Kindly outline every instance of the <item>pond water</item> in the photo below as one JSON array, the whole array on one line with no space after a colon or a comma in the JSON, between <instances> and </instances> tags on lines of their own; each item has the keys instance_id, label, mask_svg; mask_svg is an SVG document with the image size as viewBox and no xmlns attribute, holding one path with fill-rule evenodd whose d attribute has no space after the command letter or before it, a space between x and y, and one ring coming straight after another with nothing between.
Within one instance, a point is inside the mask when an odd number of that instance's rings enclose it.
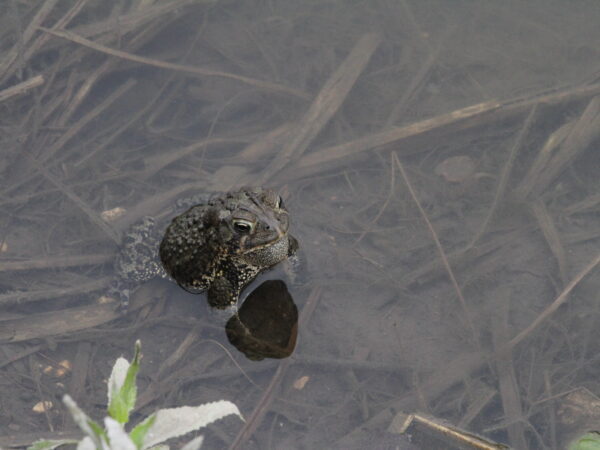
<instances>
[{"instance_id":1,"label":"pond water","mask_svg":"<svg viewBox=\"0 0 600 450\"><path fill-rule=\"evenodd\" d=\"M81 436L61 400L67 392L97 421L105 416L106 381L118 356L132 357L134 341L143 342L134 422L161 408L228 400L236 404L247 422L231 415L203 429L205 449L429 448L398 433L405 414L420 414L514 448L559 449L600 421L598 326L600 181L600 8L596 1L464 2L398 0L342 1L45 1L14 0L0 4L0 231L0 448L25 446L40 437ZM121 315L105 292L115 275L113 263L127 229L147 215L169 221L177 200L191 195L232 191L244 186L267 186L280 194L290 215L290 233L299 241L298 261L277 265L244 290L240 302L259 303L251 318L277 334L275 344L252 340L247 356L238 351L239 335L246 325L225 325L233 311L215 315L203 294L191 294L165 279L149 280L133 293L129 313ZM274 300L260 288L275 286ZM177 449L194 435L172 442ZM266 315L277 310L279 320Z\"/></svg>"}]
</instances>

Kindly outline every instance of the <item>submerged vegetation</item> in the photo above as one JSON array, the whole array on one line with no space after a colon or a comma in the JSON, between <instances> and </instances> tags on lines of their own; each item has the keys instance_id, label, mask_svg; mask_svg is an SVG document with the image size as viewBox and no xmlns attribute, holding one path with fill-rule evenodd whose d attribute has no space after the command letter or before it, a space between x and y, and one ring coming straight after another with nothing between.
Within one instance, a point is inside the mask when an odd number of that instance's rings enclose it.
<instances>
[{"instance_id":1,"label":"submerged vegetation","mask_svg":"<svg viewBox=\"0 0 600 450\"><path fill-rule=\"evenodd\" d=\"M246 423L229 416L203 432L206 448L362 448L400 445L390 431L400 412L425 413L459 428L517 448L564 449L583 430L595 430L600 420L598 277L599 249L600 35L597 0L526 2L449 2L445 0L0 0L0 448L22 447L39 438L79 438L70 417L105 417L105 385L117 356L129 350L133 335L144 343L143 369L153 376L138 376L134 421L122 422L132 399L113 404L105 422L95 421L88 439L108 445L115 434L140 446L137 417L150 417L154 410L227 398L248 414ZM228 342L222 324L203 310L205 299L156 280L132 294L130 313L122 318L103 294L113 277L116 246L129 226L145 216L160 218L179 198L200 193L229 191L246 185L277 189L291 215L306 265L290 293L299 311L289 310L291 330L266 354L290 359L250 361ZM245 322L228 326L234 341L253 335ZM261 339L246 354L260 360ZM276 328L260 314L255 327Z\"/></svg>"}]
</instances>

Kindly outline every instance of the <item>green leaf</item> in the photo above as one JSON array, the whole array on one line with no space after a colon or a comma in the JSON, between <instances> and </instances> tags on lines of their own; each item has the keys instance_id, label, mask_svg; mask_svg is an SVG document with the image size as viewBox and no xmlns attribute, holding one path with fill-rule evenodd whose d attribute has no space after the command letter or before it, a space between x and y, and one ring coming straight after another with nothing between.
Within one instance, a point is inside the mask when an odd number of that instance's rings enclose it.
<instances>
[{"instance_id":1,"label":"green leaf","mask_svg":"<svg viewBox=\"0 0 600 450\"><path fill-rule=\"evenodd\" d=\"M120 423L125 425L129 420L129 415L135 406L137 393L136 382L136 377L139 370L139 365L141 357L141 344L139 340L135 342L135 348L134 357L132 362L128 367L123 380L121 373L126 366L118 360L114 367L109 380L109 399L108 414Z\"/></svg>"},{"instance_id":2,"label":"green leaf","mask_svg":"<svg viewBox=\"0 0 600 450\"><path fill-rule=\"evenodd\" d=\"M130 437L135 444L138 449L143 448L143 444L148 431L154 423L156 419L156 415L152 414L142 422L133 428L130 433Z\"/></svg>"},{"instance_id":3,"label":"green leaf","mask_svg":"<svg viewBox=\"0 0 600 450\"><path fill-rule=\"evenodd\" d=\"M93 431L96 435L106 440L107 440L107 436L105 430L98 424L90 419L89 420L88 425ZM90 437L92 437L91 434Z\"/></svg>"},{"instance_id":4,"label":"green leaf","mask_svg":"<svg viewBox=\"0 0 600 450\"><path fill-rule=\"evenodd\" d=\"M65 439L63 440L39 440L33 443L31 446L27 447L27 450L52 450L62 445L72 444L76 444L79 442L76 440Z\"/></svg>"},{"instance_id":5,"label":"green leaf","mask_svg":"<svg viewBox=\"0 0 600 450\"><path fill-rule=\"evenodd\" d=\"M569 450L600 450L600 433L594 431L585 434L573 442L569 446Z\"/></svg>"}]
</instances>

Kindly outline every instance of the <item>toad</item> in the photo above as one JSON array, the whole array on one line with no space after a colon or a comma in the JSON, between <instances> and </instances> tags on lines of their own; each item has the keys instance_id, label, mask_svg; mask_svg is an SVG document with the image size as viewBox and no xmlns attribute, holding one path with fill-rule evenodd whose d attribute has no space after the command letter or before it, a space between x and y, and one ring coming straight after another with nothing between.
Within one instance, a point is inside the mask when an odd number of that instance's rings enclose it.
<instances>
[{"instance_id":1,"label":"toad","mask_svg":"<svg viewBox=\"0 0 600 450\"><path fill-rule=\"evenodd\" d=\"M244 188L239 190L211 196L203 196L180 202L180 206L189 207L186 211L172 219L163 235L164 226L158 227L154 219L147 217L132 227L125 237L122 248L115 263L117 278L111 287L110 293L119 295L122 309L126 310L131 291L141 283L155 277L169 278L186 290L193 293L207 292L207 301L211 306L222 309L235 305L243 289L260 273L295 254L298 248L298 241L289 234L289 215L280 196L272 190L263 188Z\"/></svg>"}]
</instances>

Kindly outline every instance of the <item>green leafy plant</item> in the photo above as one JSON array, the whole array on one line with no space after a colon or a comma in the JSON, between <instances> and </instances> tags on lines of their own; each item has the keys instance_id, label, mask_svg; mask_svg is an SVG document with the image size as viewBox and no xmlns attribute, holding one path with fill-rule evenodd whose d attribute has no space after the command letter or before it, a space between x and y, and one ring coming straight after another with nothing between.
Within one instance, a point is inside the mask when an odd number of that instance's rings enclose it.
<instances>
[{"instance_id":1,"label":"green leafy plant","mask_svg":"<svg viewBox=\"0 0 600 450\"><path fill-rule=\"evenodd\" d=\"M581 436L574 441L569 445L569 450L600 450L600 433L595 431L591 431Z\"/></svg>"},{"instance_id":2,"label":"green leafy plant","mask_svg":"<svg viewBox=\"0 0 600 450\"><path fill-rule=\"evenodd\" d=\"M131 412L135 405L137 395L136 380L141 357L141 344L138 340L135 344L134 358L130 364L123 356L115 362L108 383L108 416L104 418L104 427L91 419L75 402L68 394L64 396L63 401L76 423L86 436L80 441L74 440L40 440L31 445L27 450L51 450L66 444L77 444L77 450L158 450L168 449L168 446L160 444L171 438L177 437L202 428L228 415L235 414L243 419L236 405L228 401L222 400L194 407L187 406L159 410L135 426L127 434L125 427L129 421ZM201 448L203 436L199 436L187 443L181 450L195 450Z\"/></svg>"}]
</instances>

